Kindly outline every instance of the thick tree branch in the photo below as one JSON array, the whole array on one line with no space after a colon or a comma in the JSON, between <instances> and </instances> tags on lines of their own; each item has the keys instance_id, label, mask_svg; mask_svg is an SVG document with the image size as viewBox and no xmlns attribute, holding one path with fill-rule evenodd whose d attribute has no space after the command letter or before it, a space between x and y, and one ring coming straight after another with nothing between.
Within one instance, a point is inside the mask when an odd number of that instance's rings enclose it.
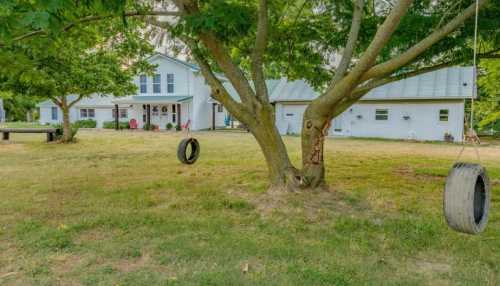
<instances>
[{"instance_id":1,"label":"thick tree branch","mask_svg":"<svg viewBox=\"0 0 500 286\"><path fill-rule=\"evenodd\" d=\"M358 100L360 98L365 94L371 90L380 86L396 81L423 74L441 69L447 67L453 66L460 61L449 61L442 63L417 69L416 70L388 77L376 79L369 81L365 84L358 87L353 91L349 97L350 99L354 99Z\"/></svg>"},{"instance_id":2,"label":"thick tree branch","mask_svg":"<svg viewBox=\"0 0 500 286\"><path fill-rule=\"evenodd\" d=\"M352 90L358 83L360 78L367 70L371 68L380 52L389 41L392 35L398 26L402 18L406 13L413 0L399 0L383 23L378 29L372 41L350 73L348 74L334 86L330 85L326 92L321 96L316 99L309 105L307 114L310 116L329 117L335 104L352 91Z\"/></svg>"},{"instance_id":3,"label":"thick tree branch","mask_svg":"<svg viewBox=\"0 0 500 286\"><path fill-rule=\"evenodd\" d=\"M267 45L268 21L267 0L260 0L259 5L258 19L257 32L255 43L251 58L252 58L252 76L256 94L259 99L266 103L269 101L268 94L263 67L263 59L264 55Z\"/></svg>"},{"instance_id":4,"label":"thick tree branch","mask_svg":"<svg viewBox=\"0 0 500 286\"><path fill-rule=\"evenodd\" d=\"M73 107L75 104L82 100L85 96L86 95L79 95L75 100L71 101L68 105L69 108Z\"/></svg>"},{"instance_id":5,"label":"thick tree branch","mask_svg":"<svg viewBox=\"0 0 500 286\"><path fill-rule=\"evenodd\" d=\"M241 101L254 109L255 101L255 94L243 72L233 61L229 53L221 41L211 32L199 32L198 37L206 48L210 50L213 57L240 96ZM184 15L192 15L200 12L195 2L188 0L176 0L174 1L180 12L181 10Z\"/></svg>"},{"instance_id":6,"label":"thick tree branch","mask_svg":"<svg viewBox=\"0 0 500 286\"><path fill-rule=\"evenodd\" d=\"M233 99L228 92L219 79L215 74L207 61L199 50L197 42L193 39L187 36L180 36L181 40L189 47L196 61L200 67L201 72L211 88L212 92L211 96L225 106L229 110L231 114L241 117L242 122L246 121L252 114L246 110L245 106ZM169 30L173 28L169 23L158 21L154 16L146 19L147 23L165 30Z\"/></svg>"},{"instance_id":7,"label":"thick tree branch","mask_svg":"<svg viewBox=\"0 0 500 286\"><path fill-rule=\"evenodd\" d=\"M84 17L76 21L65 26L62 30L67 31L76 26L81 24L98 21L109 18L118 17L126 17L149 16L178 16L181 14L177 11L131 11L129 12L125 12L124 14L91 16ZM36 31L29 32L25 34L15 37L12 41L14 42L33 37L39 35L45 35L48 33L44 30L34 30ZM0 42L0 47L4 47L6 45Z\"/></svg>"},{"instance_id":8,"label":"thick tree branch","mask_svg":"<svg viewBox=\"0 0 500 286\"><path fill-rule=\"evenodd\" d=\"M366 72L361 79L361 82L374 78L380 77L391 73L409 63L420 55L433 45L445 37L459 27L467 19L475 14L475 4L471 4L468 8L458 15L444 26L430 35L402 54L386 62L376 65ZM484 5L488 0L479 0L480 7Z\"/></svg>"},{"instance_id":9,"label":"thick tree branch","mask_svg":"<svg viewBox=\"0 0 500 286\"><path fill-rule=\"evenodd\" d=\"M351 62L352 56L356 45L362 20L363 12L364 0L357 0L353 3L354 7L353 17L347 42L343 52L342 58L335 72L335 75L330 84L335 85L345 74Z\"/></svg>"},{"instance_id":10,"label":"thick tree branch","mask_svg":"<svg viewBox=\"0 0 500 286\"><path fill-rule=\"evenodd\" d=\"M348 96L343 98L338 104L333 113L332 118L334 118L342 113L373 89L386 84L407 78L438 70L447 67L453 66L457 62L451 61L447 62L425 67L409 72L397 75L391 77L387 77L378 79L374 79L359 87L352 91L352 93Z\"/></svg>"}]
</instances>

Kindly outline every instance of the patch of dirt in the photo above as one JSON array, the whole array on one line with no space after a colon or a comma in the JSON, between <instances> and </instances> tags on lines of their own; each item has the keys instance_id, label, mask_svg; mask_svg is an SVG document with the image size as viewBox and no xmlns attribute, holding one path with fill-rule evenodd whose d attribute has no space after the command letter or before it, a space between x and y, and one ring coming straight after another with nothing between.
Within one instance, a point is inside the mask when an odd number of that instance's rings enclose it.
<instances>
[{"instance_id":1,"label":"patch of dirt","mask_svg":"<svg viewBox=\"0 0 500 286\"><path fill-rule=\"evenodd\" d=\"M438 260L421 259L412 261L408 266L412 272L415 272L425 277L426 280L429 281L428 285L450 285L449 277L452 272L452 268L450 264L446 262L446 259Z\"/></svg>"},{"instance_id":2,"label":"patch of dirt","mask_svg":"<svg viewBox=\"0 0 500 286\"><path fill-rule=\"evenodd\" d=\"M150 252L144 251L140 257L136 259L122 259L112 263L112 267L120 271L125 273L129 272L133 272L145 268L151 269L154 271L166 274L170 277L175 277L175 273L173 273L170 269L165 266L160 265L156 263L156 261L152 258Z\"/></svg>"},{"instance_id":3,"label":"patch of dirt","mask_svg":"<svg viewBox=\"0 0 500 286\"><path fill-rule=\"evenodd\" d=\"M90 241L99 241L108 240L112 239L115 235L116 234L112 231L109 230L107 231L102 230L98 228L96 229L92 229L85 231L81 233L74 239L74 243L77 245L83 244Z\"/></svg>"},{"instance_id":4,"label":"patch of dirt","mask_svg":"<svg viewBox=\"0 0 500 286\"><path fill-rule=\"evenodd\" d=\"M83 257L68 253L60 253L50 257L51 265L51 271L58 275L66 274L72 272L78 265L82 264L83 260L84 260Z\"/></svg>"},{"instance_id":5,"label":"patch of dirt","mask_svg":"<svg viewBox=\"0 0 500 286\"><path fill-rule=\"evenodd\" d=\"M305 191L292 193L280 190L275 190L271 189L266 192L257 194L242 190L234 190L229 193L245 199L254 205L263 218L268 218L272 217L277 213L281 214L284 218L291 217L303 217L310 223L322 221L329 218L333 215L360 214L365 213L370 207L368 203L363 201L356 202L354 205L348 201L343 193L331 189L318 191Z\"/></svg>"},{"instance_id":6,"label":"patch of dirt","mask_svg":"<svg viewBox=\"0 0 500 286\"><path fill-rule=\"evenodd\" d=\"M416 174L415 170L410 166L408 165L404 165L400 167L393 170L393 173L398 176L403 177L412 178L420 180L442 180L443 176L439 175L425 174Z\"/></svg>"}]
</instances>

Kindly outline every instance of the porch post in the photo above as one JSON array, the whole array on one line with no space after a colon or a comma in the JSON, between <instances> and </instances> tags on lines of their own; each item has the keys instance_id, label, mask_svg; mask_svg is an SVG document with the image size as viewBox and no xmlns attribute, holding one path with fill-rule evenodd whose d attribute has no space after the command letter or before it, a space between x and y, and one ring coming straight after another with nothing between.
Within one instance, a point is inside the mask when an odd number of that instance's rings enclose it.
<instances>
[{"instance_id":1,"label":"porch post","mask_svg":"<svg viewBox=\"0 0 500 286\"><path fill-rule=\"evenodd\" d=\"M114 108L115 118L115 130L119 130L119 109L118 104L115 104L115 110Z\"/></svg>"},{"instance_id":2,"label":"porch post","mask_svg":"<svg viewBox=\"0 0 500 286\"><path fill-rule=\"evenodd\" d=\"M177 124L180 126L182 126L182 123L181 118L182 120L181 113L181 104L177 104L176 110L177 108L177 115L178 113L177 118L178 116L177 120Z\"/></svg>"},{"instance_id":3,"label":"porch post","mask_svg":"<svg viewBox=\"0 0 500 286\"><path fill-rule=\"evenodd\" d=\"M147 104L146 107L146 123L149 128L151 127L151 108L150 104Z\"/></svg>"}]
</instances>

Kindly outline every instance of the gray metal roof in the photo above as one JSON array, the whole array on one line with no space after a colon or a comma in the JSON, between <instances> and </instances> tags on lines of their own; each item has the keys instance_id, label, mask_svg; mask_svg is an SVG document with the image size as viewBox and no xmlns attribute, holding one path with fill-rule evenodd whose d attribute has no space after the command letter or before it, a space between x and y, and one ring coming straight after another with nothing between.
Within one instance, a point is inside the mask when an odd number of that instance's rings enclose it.
<instances>
[{"instance_id":1,"label":"gray metal roof","mask_svg":"<svg viewBox=\"0 0 500 286\"><path fill-rule=\"evenodd\" d=\"M391 100L414 99L458 99L471 98L473 95L473 67L450 67L401 80L384 85L372 90L361 99L364 100Z\"/></svg>"},{"instance_id":2,"label":"gray metal roof","mask_svg":"<svg viewBox=\"0 0 500 286\"><path fill-rule=\"evenodd\" d=\"M450 67L427 73L417 76L401 80L381 86L372 90L360 100L389 100L442 99L458 99L471 98L473 95L473 67ZM314 90L306 81L302 80L289 81L285 78L277 80L266 80L271 102L286 102L311 101L320 95ZM239 97L230 83L225 83L224 85L232 97L239 101Z\"/></svg>"}]
</instances>

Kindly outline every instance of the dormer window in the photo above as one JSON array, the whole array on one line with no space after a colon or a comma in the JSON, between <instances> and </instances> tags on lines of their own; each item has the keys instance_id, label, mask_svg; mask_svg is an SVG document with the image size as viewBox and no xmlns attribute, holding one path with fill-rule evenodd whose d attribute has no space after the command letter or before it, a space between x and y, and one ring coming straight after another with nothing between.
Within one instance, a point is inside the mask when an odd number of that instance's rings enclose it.
<instances>
[{"instance_id":1,"label":"dormer window","mask_svg":"<svg viewBox=\"0 0 500 286\"><path fill-rule=\"evenodd\" d=\"M145 75L140 75L140 93L147 93L147 76Z\"/></svg>"},{"instance_id":2,"label":"dormer window","mask_svg":"<svg viewBox=\"0 0 500 286\"><path fill-rule=\"evenodd\" d=\"M160 74L155 74L153 77L153 93L161 93L161 78Z\"/></svg>"},{"instance_id":3,"label":"dormer window","mask_svg":"<svg viewBox=\"0 0 500 286\"><path fill-rule=\"evenodd\" d=\"M171 73L167 74L167 93L174 93L174 74L169 74Z\"/></svg>"}]
</instances>

